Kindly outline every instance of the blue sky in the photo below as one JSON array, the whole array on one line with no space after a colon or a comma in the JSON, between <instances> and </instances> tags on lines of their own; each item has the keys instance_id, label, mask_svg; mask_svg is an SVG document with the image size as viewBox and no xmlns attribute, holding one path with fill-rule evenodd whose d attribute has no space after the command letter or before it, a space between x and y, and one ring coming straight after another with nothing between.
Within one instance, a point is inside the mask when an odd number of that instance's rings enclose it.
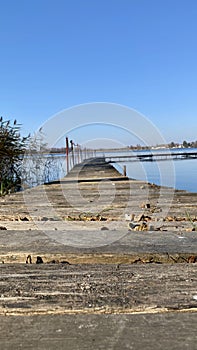
<instances>
[{"instance_id":1,"label":"blue sky","mask_svg":"<svg viewBox=\"0 0 197 350\"><path fill-rule=\"evenodd\" d=\"M157 127L167 141L196 140L197 120L197 2L192 0L59 0L0 0L0 114L6 118L16 118L23 126L23 132L33 132L58 111L80 104L94 102L113 102L133 108L149 118Z\"/></svg>"}]
</instances>

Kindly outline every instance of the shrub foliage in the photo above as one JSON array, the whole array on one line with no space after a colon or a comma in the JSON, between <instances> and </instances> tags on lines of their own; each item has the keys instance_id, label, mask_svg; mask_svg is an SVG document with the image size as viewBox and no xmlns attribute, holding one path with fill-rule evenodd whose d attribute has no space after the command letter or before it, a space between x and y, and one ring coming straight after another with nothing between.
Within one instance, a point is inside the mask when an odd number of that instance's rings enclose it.
<instances>
[{"instance_id":1,"label":"shrub foliage","mask_svg":"<svg viewBox=\"0 0 197 350\"><path fill-rule=\"evenodd\" d=\"M6 121L5 122L1 116L0 121L0 195L19 190L21 185L21 178L22 164L23 158L26 148L29 137L22 137L20 133L20 124L15 120L12 124L10 120Z\"/></svg>"}]
</instances>

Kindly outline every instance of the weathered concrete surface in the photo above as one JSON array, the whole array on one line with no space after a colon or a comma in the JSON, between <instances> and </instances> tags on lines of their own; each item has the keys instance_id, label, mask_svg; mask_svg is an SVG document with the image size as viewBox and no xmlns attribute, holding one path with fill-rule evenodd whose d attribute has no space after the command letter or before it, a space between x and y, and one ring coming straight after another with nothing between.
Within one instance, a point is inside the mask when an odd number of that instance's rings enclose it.
<instances>
[{"instance_id":1,"label":"weathered concrete surface","mask_svg":"<svg viewBox=\"0 0 197 350\"><path fill-rule=\"evenodd\" d=\"M197 254L196 215L196 195L182 191L174 191L169 188L164 188L143 182L128 179L120 175L116 169L102 160L92 161L74 168L62 181L42 186L1 198L0 215L1 222L0 241L0 260L6 262L25 262L27 254L32 254L33 257L40 254L44 255L45 260L61 258L65 259L65 255L70 254L71 262L76 261L77 257L73 260L73 254L77 254L79 261L82 262L79 256L83 256L83 262L97 262L95 256L96 254L99 262L116 262L122 255L121 262L130 262L136 259L136 254L162 254L162 262L174 261L167 254L186 254L185 259ZM128 223L125 219L125 215L133 217L138 229L145 225L145 231L128 232ZM103 259L102 254L114 255L112 259ZM94 255L93 260L90 259L90 255ZM89 257L85 260L84 255Z\"/></svg>"},{"instance_id":2,"label":"weathered concrete surface","mask_svg":"<svg viewBox=\"0 0 197 350\"><path fill-rule=\"evenodd\" d=\"M170 232L133 232L115 230L110 232L107 230L101 231L77 231L73 230L63 231L49 231L43 232L38 230L34 231L0 231L0 262L9 263L25 263L26 259L29 253L32 257L34 263L37 255L41 255L45 263L53 259L63 260L67 260L71 263L129 263L136 262L139 258L144 262L163 262L167 263L180 262L187 262L190 257L196 257L194 262L197 262L197 232L186 232L182 233ZM110 235L112 243L107 245L101 245L108 240ZM61 238L65 244L60 244ZM65 245L70 241L72 245ZM75 237L75 242L70 238Z\"/></svg>"},{"instance_id":3,"label":"weathered concrete surface","mask_svg":"<svg viewBox=\"0 0 197 350\"><path fill-rule=\"evenodd\" d=\"M166 349L173 350L195 350L197 341L197 314L192 312L188 313L182 313L174 312L169 314L163 313L163 314L111 315L56 315L34 316L25 317L19 316L0 317L0 348L6 350L18 349L59 350L92 350L96 349L103 350L116 350L125 349L139 350L143 349L150 350L162 350Z\"/></svg>"},{"instance_id":4,"label":"weathered concrete surface","mask_svg":"<svg viewBox=\"0 0 197 350\"><path fill-rule=\"evenodd\" d=\"M82 264L70 265L64 263L60 264L4 264L0 265L0 286L1 290L0 299L0 315L18 315L48 314L51 313L57 314L72 313L122 313L145 312L165 312L175 310L197 310L197 264L140 264L135 265L121 264L117 265L113 264Z\"/></svg>"},{"instance_id":5,"label":"weathered concrete surface","mask_svg":"<svg viewBox=\"0 0 197 350\"><path fill-rule=\"evenodd\" d=\"M100 161L98 165L93 162L76 168L62 181L7 196L0 199L0 261L5 263L0 265L0 348L7 349L147 349L196 349L197 287L197 234L196 229L197 221L196 194L161 187L123 177L110 165ZM128 231L128 224L125 220L125 214L131 218L141 231ZM35 264L37 256L41 256L45 264ZM24 264L29 253L34 264Z\"/></svg>"}]
</instances>

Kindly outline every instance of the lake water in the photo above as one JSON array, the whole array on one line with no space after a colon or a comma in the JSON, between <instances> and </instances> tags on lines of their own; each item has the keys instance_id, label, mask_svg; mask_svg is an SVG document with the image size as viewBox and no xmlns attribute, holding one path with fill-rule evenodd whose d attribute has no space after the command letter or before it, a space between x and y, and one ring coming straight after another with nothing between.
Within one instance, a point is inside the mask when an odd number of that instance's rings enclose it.
<instances>
[{"instance_id":1,"label":"lake water","mask_svg":"<svg viewBox=\"0 0 197 350\"><path fill-rule=\"evenodd\" d=\"M197 192L197 159L176 159L178 160L142 161L130 162L112 163L122 174L123 172L123 166L126 165L127 173L128 178L132 178L146 181L160 185L169 186L178 189L186 190L192 192ZM130 151L128 152L121 152L121 154L126 155L139 154L143 154L150 151ZM167 152L164 148L163 150L156 150L150 152L152 153L157 153ZM197 149L184 149L184 152L197 152ZM173 149L172 152L183 151L181 148L177 150ZM118 151L117 153L113 153L113 155L121 155ZM105 153L106 156L112 155L112 153Z\"/></svg>"},{"instance_id":2,"label":"lake water","mask_svg":"<svg viewBox=\"0 0 197 350\"><path fill-rule=\"evenodd\" d=\"M141 162L140 164L130 163L125 163L127 170L127 177L136 179L143 180L160 185L169 186L178 189L186 190L192 192L197 192L197 159L192 160L178 160L171 162L165 160L165 164L159 164L162 162ZM122 163L115 166L117 169L123 173ZM172 177L171 172L175 171ZM170 174L169 173L169 168L171 169ZM161 176L164 176L162 181Z\"/></svg>"}]
</instances>

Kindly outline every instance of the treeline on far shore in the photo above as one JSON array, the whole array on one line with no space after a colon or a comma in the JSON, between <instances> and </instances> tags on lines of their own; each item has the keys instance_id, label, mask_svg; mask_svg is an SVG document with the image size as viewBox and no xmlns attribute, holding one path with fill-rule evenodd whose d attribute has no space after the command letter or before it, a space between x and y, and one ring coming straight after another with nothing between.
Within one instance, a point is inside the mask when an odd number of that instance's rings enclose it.
<instances>
[{"instance_id":1,"label":"treeline on far shore","mask_svg":"<svg viewBox=\"0 0 197 350\"><path fill-rule=\"evenodd\" d=\"M168 144L163 144L151 146L144 146L139 144L135 145L130 145L126 147L121 148L122 151L123 150L147 150L151 149L170 148L197 148L197 141L193 141L189 142L184 140L183 143L179 143L173 142L173 141ZM62 147L58 148L52 148L48 150L45 149L45 153L51 153L55 154L60 153L64 154L66 153L66 149L65 147ZM97 148L97 151L103 151L103 148ZM118 149L113 149L114 151L117 150L117 151L120 150L120 148L116 148ZM109 149L108 149L109 151L111 150Z\"/></svg>"}]
</instances>

